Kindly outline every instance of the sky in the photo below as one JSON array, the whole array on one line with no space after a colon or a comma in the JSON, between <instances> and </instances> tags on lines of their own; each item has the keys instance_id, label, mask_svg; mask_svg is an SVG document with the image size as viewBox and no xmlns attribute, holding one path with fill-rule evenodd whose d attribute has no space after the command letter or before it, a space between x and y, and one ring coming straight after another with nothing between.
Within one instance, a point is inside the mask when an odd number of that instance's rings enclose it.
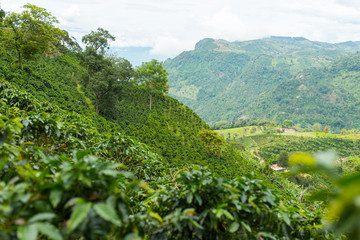
<instances>
[{"instance_id":1,"label":"sky","mask_svg":"<svg viewBox=\"0 0 360 240\"><path fill-rule=\"evenodd\" d=\"M310 40L327 42L360 41L360 0L354 0L203 0L0 0L2 8L6 11L20 12L23 5L29 3L45 8L60 20L59 27L66 30L80 41L82 36L99 27L109 30L117 39L111 46L127 49L134 49L131 47L141 47L148 50L148 54L162 58L172 58L184 51L194 49L195 43L204 38L223 39L229 41L239 41L255 39L271 36L281 36L304 37Z\"/></svg>"}]
</instances>

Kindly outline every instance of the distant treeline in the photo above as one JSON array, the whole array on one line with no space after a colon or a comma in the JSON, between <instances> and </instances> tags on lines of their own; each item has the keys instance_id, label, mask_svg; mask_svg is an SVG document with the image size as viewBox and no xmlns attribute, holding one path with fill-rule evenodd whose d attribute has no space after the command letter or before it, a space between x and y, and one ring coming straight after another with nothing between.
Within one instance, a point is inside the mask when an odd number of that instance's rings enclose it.
<instances>
[{"instance_id":1,"label":"distant treeline","mask_svg":"<svg viewBox=\"0 0 360 240\"><path fill-rule=\"evenodd\" d=\"M226 129L243 127L250 126L277 126L277 122L276 121L272 121L260 119L256 120L248 120L232 121L221 121L211 124L210 122L210 127L214 130Z\"/></svg>"}]
</instances>

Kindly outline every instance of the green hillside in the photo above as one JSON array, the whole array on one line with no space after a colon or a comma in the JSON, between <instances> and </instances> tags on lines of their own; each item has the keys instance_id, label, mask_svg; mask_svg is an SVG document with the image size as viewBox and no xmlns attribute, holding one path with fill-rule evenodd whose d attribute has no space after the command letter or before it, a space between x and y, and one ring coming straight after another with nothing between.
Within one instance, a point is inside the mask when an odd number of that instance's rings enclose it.
<instances>
[{"instance_id":1,"label":"green hillside","mask_svg":"<svg viewBox=\"0 0 360 240\"><path fill-rule=\"evenodd\" d=\"M55 49L46 49L52 54L40 52L33 56L22 59L22 66L18 64L16 51L7 42L6 30L2 32L2 44L0 50L0 78L4 79L20 89L25 90L41 102L45 101L53 103L65 111L74 112L84 115L92 120L99 132L119 132L135 138L148 146L173 167L186 167L193 164L204 166L223 176L238 176L253 172L259 177L262 177L258 169L248 162L243 156L224 141L195 113L189 108L177 100L166 95L163 91L158 92L146 86L148 79L155 75L152 71L162 71L163 67L158 62L154 61L145 66L142 73L139 67L134 69L126 59L120 58L115 59L107 55L106 47L109 43L111 35L102 28L85 35L89 38L100 34L102 47L95 51L89 42L83 50L71 38L61 35L61 42L54 42ZM146 71L153 67L150 75L146 75ZM95 113L97 108L99 114Z\"/></svg>"},{"instance_id":2,"label":"green hillside","mask_svg":"<svg viewBox=\"0 0 360 240\"><path fill-rule=\"evenodd\" d=\"M247 107L258 99L261 94L274 88L284 81L291 79L299 73L307 69L326 66L333 61L352 52L359 50L359 42L350 42L335 44L315 42L302 38L278 37L272 37L258 40L239 42L228 42L223 40L205 39L196 44L195 50L184 52L175 58L165 61L164 66L169 72L170 95L182 101L202 117L207 122L216 122L222 120L235 120L253 117L260 117L259 113L250 115L251 108L245 111Z\"/></svg>"},{"instance_id":3,"label":"green hillside","mask_svg":"<svg viewBox=\"0 0 360 240\"><path fill-rule=\"evenodd\" d=\"M132 136L151 147L153 151L159 154L173 166L181 167L196 164L206 166L222 175L234 176L258 170L246 162L239 153L235 151L210 129L208 125L203 121L191 110L177 100L161 94L154 97L152 109L149 109L149 103L148 92L131 83L125 83L117 91L117 96L102 104L110 104L100 115L96 114L94 108L95 103L94 96L86 87L81 84L81 77L85 70L81 65L79 57L74 53L67 50L51 58L47 56L39 56L36 61L23 61L23 70L15 64L9 70L9 59L13 59L11 54L1 56L0 76L21 89L27 90L40 101L48 101L53 103L65 110L75 112L86 115L92 119L99 131L104 132L121 132L127 135Z\"/></svg>"},{"instance_id":4,"label":"green hillside","mask_svg":"<svg viewBox=\"0 0 360 240\"><path fill-rule=\"evenodd\" d=\"M264 186L261 181L244 177L231 179L218 178L210 172L200 168L181 170L171 168L161 163L161 159L150 151L146 146L120 133L99 133L90 119L75 113L70 113L48 103L38 101L25 92L17 89L5 82L0 82L0 154L1 158L0 171L0 238L5 239L31 240L36 239L180 239L202 239L209 234L224 239L241 239L267 236L305 238L312 236L318 237L331 238L332 234L320 229L321 210L311 211L291 201L284 202L271 190Z\"/></svg>"},{"instance_id":5,"label":"green hillside","mask_svg":"<svg viewBox=\"0 0 360 240\"><path fill-rule=\"evenodd\" d=\"M168 95L168 74L160 62L153 60L134 69L125 58L117 58L108 54L109 42L116 38L105 29L99 28L82 37L83 48L64 31L56 27L57 20L45 9L29 4L24 6L22 13L1 13L0 26L0 240L33 240L42 239L67 240L122 239L126 240L207 239L355 239L359 234L358 222L359 194L357 188L360 177L356 172L347 179L336 176L339 180L332 185L323 192L322 202L317 202L307 197L307 191L299 184L291 182L286 176L272 171L248 152L241 151L240 144L226 141L215 132L196 114L182 103ZM314 158L308 157L310 165L296 165L298 171L318 171L321 162ZM263 122L273 127L275 123Z\"/></svg>"},{"instance_id":6,"label":"green hillside","mask_svg":"<svg viewBox=\"0 0 360 240\"><path fill-rule=\"evenodd\" d=\"M327 67L308 70L301 73L292 79L281 82L271 90L262 94L259 98L240 114L238 116L245 114L250 117L265 118L281 122L286 119L292 119L296 122L300 123L304 128L317 122L326 125L330 125L333 129L338 131L343 128L349 129L356 128L360 128L360 117L358 113L360 110L360 98L359 94L360 90L360 70L358 66L360 59L360 54L357 53L334 62Z\"/></svg>"}]
</instances>

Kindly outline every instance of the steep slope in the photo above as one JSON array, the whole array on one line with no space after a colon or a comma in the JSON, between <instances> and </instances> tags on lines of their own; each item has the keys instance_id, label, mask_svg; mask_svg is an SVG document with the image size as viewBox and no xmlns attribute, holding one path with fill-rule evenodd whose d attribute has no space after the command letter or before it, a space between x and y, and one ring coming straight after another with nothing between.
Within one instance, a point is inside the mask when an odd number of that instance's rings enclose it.
<instances>
[{"instance_id":1,"label":"steep slope","mask_svg":"<svg viewBox=\"0 0 360 240\"><path fill-rule=\"evenodd\" d=\"M223 40L205 39L196 44L195 50L184 52L175 58L165 61L164 66L169 72L170 95L182 101L196 112L207 122L213 122L221 120L229 120L239 117L238 113L256 100L261 93L271 89L282 81L290 79L298 73L306 69L325 66L335 59L360 49L358 42L350 42L334 44L310 41L304 38L275 37L256 40L231 43ZM240 116L244 118L249 116Z\"/></svg>"},{"instance_id":2,"label":"steep slope","mask_svg":"<svg viewBox=\"0 0 360 240\"><path fill-rule=\"evenodd\" d=\"M280 121L287 119L292 119L305 127L318 122L324 125L330 125L335 130L356 128L360 128L360 118L359 114L360 108L360 69L358 64L360 60L360 54L357 53L334 62L328 67L308 70L299 74L291 80L284 81L273 89L261 95L259 99L252 104L239 115L245 114L251 118L265 118Z\"/></svg>"},{"instance_id":3,"label":"steep slope","mask_svg":"<svg viewBox=\"0 0 360 240\"><path fill-rule=\"evenodd\" d=\"M171 97L159 95L155 99L151 110L149 109L148 94L135 85L129 84L117 93L117 99L112 107L112 112L105 116L95 114L92 104L93 97L85 88L81 87L79 78L85 71L79 63L79 59L73 52L65 51L60 54L50 57L44 55L39 57L36 61L24 61L23 69L11 64L12 55L4 52L1 56L0 76L20 88L26 90L41 101L49 101L68 111L74 111L90 118L100 132L120 132L133 137L151 147L152 151L158 154L174 167L184 167L194 164L205 166L224 176L238 176L254 171L260 177L259 170L248 162L236 151L211 130L207 124L203 121L190 109Z\"/></svg>"},{"instance_id":4,"label":"steep slope","mask_svg":"<svg viewBox=\"0 0 360 240\"><path fill-rule=\"evenodd\" d=\"M170 239L201 239L210 235L220 239L254 239L260 236L291 237L296 239L313 237L332 240L332 234L320 229L322 213L321 208L314 211L304 204L289 200L285 200L252 176L232 179L218 177L202 168L197 167L180 170L169 168L161 163L159 157L153 154L142 144L120 133L99 133L88 118L79 114L68 112L46 102L39 102L26 92L17 89L7 82L0 81L0 183L1 188L0 209L0 238L5 240L12 239L28 240L34 239Z\"/></svg>"}]
</instances>

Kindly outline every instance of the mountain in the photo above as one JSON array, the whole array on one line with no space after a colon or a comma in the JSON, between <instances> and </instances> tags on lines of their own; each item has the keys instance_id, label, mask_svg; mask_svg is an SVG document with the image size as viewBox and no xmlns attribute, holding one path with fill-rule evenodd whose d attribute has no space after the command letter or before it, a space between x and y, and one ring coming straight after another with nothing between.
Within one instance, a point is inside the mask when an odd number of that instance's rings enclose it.
<instances>
[{"instance_id":1,"label":"mountain","mask_svg":"<svg viewBox=\"0 0 360 240\"><path fill-rule=\"evenodd\" d=\"M164 66L169 72L170 95L182 101L196 112L206 121L211 123L223 120L230 120L247 119L251 117L261 117L262 115L251 113L250 105L258 100L260 95L273 89L281 83L294 77L304 70L316 67L320 68L328 65L335 60L360 50L360 42L348 42L335 44L311 41L304 38L280 37L271 37L257 40L229 42L224 40L206 39L202 40L196 44L195 50L184 52L173 59L166 60Z\"/></svg>"},{"instance_id":2,"label":"mountain","mask_svg":"<svg viewBox=\"0 0 360 240\"><path fill-rule=\"evenodd\" d=\"M324 125L329 125L334 129L339 130L344 128L349 129L356 128L360 128L360 117L358 113L360 112L360 68L358 64L360 61L360 54L356 53L333 62L328 67L311 69L302 72L292 79L286 80L280 83L272 89L261 94L258 99L249 105L239 116L244 114L252 118L265 118L282 122L286 119L291 119L305 127L318 122Z\"/></svg>"}]
</instances>

